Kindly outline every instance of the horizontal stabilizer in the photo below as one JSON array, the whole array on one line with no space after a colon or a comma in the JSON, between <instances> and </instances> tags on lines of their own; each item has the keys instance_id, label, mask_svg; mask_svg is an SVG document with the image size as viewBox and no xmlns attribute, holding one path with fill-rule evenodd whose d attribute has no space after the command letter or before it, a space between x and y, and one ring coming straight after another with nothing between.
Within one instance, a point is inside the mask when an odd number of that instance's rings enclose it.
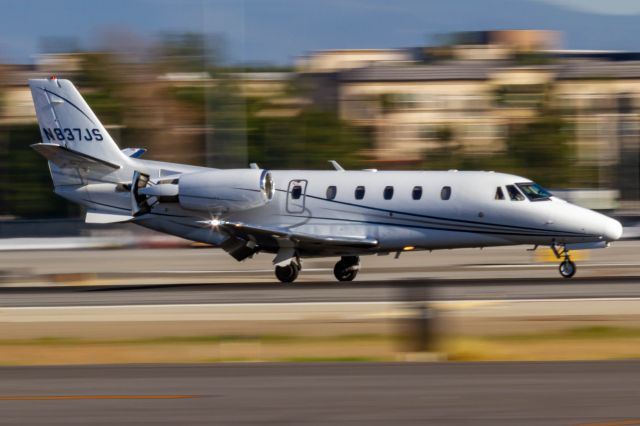
<instances>
[{"instance_id":1,"label":"horizontal stabilizer","mask_svg":"<svg viewBox=\"0 0 640 426\"><path fill-rule=\"evenodd\" d=\"M144 148L125 148L121 150L123 154L124 154L129 157L134 158L140 158L147 150Z\"/></svg>"},{"instance_id":2,"label":"horizontal stabilizer","mask_svg":"<svg viewBox=\"0 0 640 426\"><path fill-rule=\"evenodd\" d=\"M121 214L105 213L104 212L92 211L91 210L86 212L85 221L87 223L101 224L116 223L122 223L127 222L133 219L133 216Z\"/></svg>"},{"instance_id":3,"label":"horizontal stabilizer","mask_svg":"<svg viewBox=\"0 0 640 426\"><path fill-rule=\"evenodd\" d=\"M70 168L91 169L97 171L103 171L107 173L120 169L121 166L66 148L58 144L48 143L38 143L30 146L37 152L60 168Z\"/></svg>"}]
</instances>

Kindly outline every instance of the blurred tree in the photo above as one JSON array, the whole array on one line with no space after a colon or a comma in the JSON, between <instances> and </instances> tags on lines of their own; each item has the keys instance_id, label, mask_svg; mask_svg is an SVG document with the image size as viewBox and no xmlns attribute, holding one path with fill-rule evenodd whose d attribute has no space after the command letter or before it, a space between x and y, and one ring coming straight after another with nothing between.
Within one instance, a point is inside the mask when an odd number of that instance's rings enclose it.
<instances>
[{"instance_id":1,"label":"blurred tree","mask_svg":"<svg viewBox=\"0 0 640 426\"><path fill-rule=\"evenodd\" d=\"M451 126L444 125L437 128L435 132L435 139L438 143L437 147L424 152L423 156L423 160L419 168L424 169L438 170L445 169L457 169L462 167L465 160L465 156L461 144L456 141L455 137L455 133ZM430 134L426 139L432 138Z\"/></svg>"},{"instance_id":2,"label":"blurred tree","mask_svg":"<svg viewBox=\"0 0 640 426\"><path fill-rule=\"evenodd\" d=\"M163 72L180 72L184 73L193 72L205 72L211 68L216 66L222 62L222 54L221 43L216 37L206 35L202 33L163 33L156 47L156 57Z\"/></svg>"},{"instance_id":3,"label":"blurred tree","mask_svg":"<svg viewBox=\"0 0 640 426\"><path fill-rule=\"evenodd\" d=\"M558 115L546 111L535 120L526 124L514 125L507 138L506 143L507 149L505 154L514 164L513 168L545 185L553 186L563 182L570 182L573 174L573 162L574 154L567 128L567 123Z\"/></svg>"},{"instance_id":4,"label":"blurred tree","mask_svg":"<svg viewBox=\"0 0 640 426\"><path fill-rule=\"evenodd\" d=\"M366 165L363 151L370 146L370 139L364 130L341 121L335 113L312 110L303 110L299 115L290 117L276 117L260 116L253 112L248 115L248 128L249 158L269 168L300 169L327 169L329 160L335 159L346 168L361 168Z\"/></svg>"},{"instance_id":5,"label":"blurred tree","mask_svg":"<svg viewBox=\"0 0 640 426\"><path fill-rule=\"evenodd\" d=\"M77 85L89 89L82 91L84 98L96 114L104 124L122 124L125 113L124 111L126 103L123 94L126 89L121 77L122 73L119 69L117 58L112 53L104 52L91 52L82 55L82 62L81 75L79 76Z\"/></svg>"},{"instance_id":6,"label":"blurred tree","mask_svg":"<svg viewBox=\"0 0 640 426\"><path fill-rule=\"evenodd\" d=\"M46 160L31 149L30 145L40 140L41 136L37 125L15 125L9 128L0 129L1 140L8 145L8 149L3 153L2 178L0 182L0 214L26 218L64 217L79 212L79 208L75 207L53 193L52 184Z\"/></svg>"}]
</instances>

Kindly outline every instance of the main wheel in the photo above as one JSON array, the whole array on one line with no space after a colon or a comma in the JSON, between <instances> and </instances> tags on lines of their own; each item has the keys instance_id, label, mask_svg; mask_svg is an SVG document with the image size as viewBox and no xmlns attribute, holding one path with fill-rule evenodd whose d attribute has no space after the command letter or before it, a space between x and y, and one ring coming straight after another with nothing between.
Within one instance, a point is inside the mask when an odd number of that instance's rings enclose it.
<instances>
[{"instance_id":1,"label":"main wheel","mask_svg":"<svg viewBox=\"0 0 640 426\"><path fill-rule=\"evenodd\" d=\"M296 280L299 274L300 268L295 262L291 262L289 265L283 266L275 266L275 274L278 279L283 283L290 283Z\"/></svg>"},{"instance_id":2,"label":"main wheel","mask_svg":"<svg viewBox=\"0 0 640 426\"><path fill-rule=\"evenodd\" d=\"M576 267L575 263L568 259L565 259L559 266L559 271L562 277L566 278L570 278L574 276L577 268Z\"/></svg>"},{"instance_id":3,"label":"main wheel","mask_svg":"<svg viewBox=\"0 0 640 426\"><path fill-rule=\"evenodd\" d=\"M359 258L356 256L342 257L341 260L337 262L334 268L334 275L338 281L352 281L357 275L359 268Z\"/></svg>"}]
</instances>

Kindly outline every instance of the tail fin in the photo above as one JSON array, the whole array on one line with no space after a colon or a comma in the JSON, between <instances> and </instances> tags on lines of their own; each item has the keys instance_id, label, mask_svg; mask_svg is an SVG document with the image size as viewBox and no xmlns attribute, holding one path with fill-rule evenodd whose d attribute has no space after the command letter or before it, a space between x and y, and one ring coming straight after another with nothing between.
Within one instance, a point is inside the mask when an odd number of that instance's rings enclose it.
<instances>
[{"instance_id":1,"label":"tail fin","mask_svg":"<svg viewBox=\"0 0 640 426\"><path fill-rule=\"evenodd\" d=\"M128 158L121 151L78 91L70 81L57 79L53 77L49 79L33 79L28 81L31 91L42 137L42 142L47 145L58 146L66 151L120 167L128 163ZM51 160L50 164L52 177L56 186L60 184L69 184L75 181L84 181L84 177L74 172L74 166L63 167ZM105 174L104 170L97 173Z\"/></svg>"}]
</instances>

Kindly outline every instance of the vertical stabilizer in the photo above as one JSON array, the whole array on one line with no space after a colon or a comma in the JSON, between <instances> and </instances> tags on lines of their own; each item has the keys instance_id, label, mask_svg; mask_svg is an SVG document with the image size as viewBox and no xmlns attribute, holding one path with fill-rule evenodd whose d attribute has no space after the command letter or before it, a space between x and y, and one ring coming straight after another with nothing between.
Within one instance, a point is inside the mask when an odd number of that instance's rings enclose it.
<instances>
[{"instance_id":1,"label":"vertical stabilizer","mask_svg":"<svg viewBox=\"0 0 640 426\"><path fill-rule=\"evenodd\" d=\"M42 143L58 145L67 150L101 161L123 167L128 163L129 159L121 151L73 84L67 80L59 80L54 77L48 79L33 79L29 81L31 91L42 138ZM72 167L63 168L50 163L54 184L68 184L84 177ZM95 173L104 173L102 170Z\"/></svg>"}]
</instances>

